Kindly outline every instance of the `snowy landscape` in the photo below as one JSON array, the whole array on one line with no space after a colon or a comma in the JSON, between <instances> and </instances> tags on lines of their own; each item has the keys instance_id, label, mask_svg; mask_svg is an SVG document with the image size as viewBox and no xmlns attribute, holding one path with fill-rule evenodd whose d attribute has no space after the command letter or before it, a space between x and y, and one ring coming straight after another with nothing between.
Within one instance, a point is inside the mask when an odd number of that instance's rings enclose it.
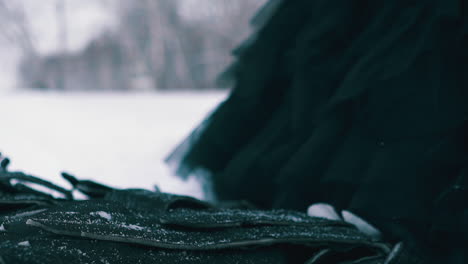
<instances>
[{"instance_id":1,"label":"snowy landscape","mask_svg":"<svg viewBox=\"0 0 468 264\"><path fill-rule=\"evenodd\" d=\"M0 152L11 159L10 170L20 170L66 187L70 186L59 175L63 171L82 179L91 179L118 188L134 187L152 189L157 185L162 191L204 198L200 185L194 178L184 182L172 175L163 160L190 132L202 119L226 97L228 89L221 90L215 79L232 60L231 50L250 34L249 20L265 0L232 1L228 0L169 0L147 1L113 0L20 0L14 1L0 0L0 60L0 104L3 122L0 131Z\"/></svg>"},{"instance_id":2,"label":"snowy landscape","mask_svg":"<svg viewBox=\"0 0 468 264\"><path fill-rule=\"evenodd\" d=\"M12 159L10 170L20 170L46 179L63 186L70 186L60 177L60 172L65 171L83 179L91 179L114 187L123 188L134 187L152 189L156 184L162 191L180 194L187 194L203 199L201 187L195 179L183 181L173 176L163 161L167 154L220 102L225 98L227 92L214 92L194 93L186 92L129 94L71 93L46 93L18 92L5 94L0 97L2 127L0 131L0 152Z\"/></svg>"},{"instance_id":3,"label":"snowy landscape","mask_svg":"<svg viewBox=\"0 0 468 264\"><path fill-rule=\"evenodd\" d=\"M140 188L153 189L156 184L162 191L204 198L200 184L194 179L183 181L172 175L163 160L190 132L202 119L226 97L227 89L221 90L215 79L232 60L231 50L250 34L249 20L265 0L232 1L228 0L169 0L147 1L115 0L14 0L0 0L0 60L0 104L3 122L0 131L0 152L11 159L10 170L19 170L51 181L65 187L70 186L59 175L63 171L82 179L91 179L118 188Z\"/></svg>"}]
</instances>

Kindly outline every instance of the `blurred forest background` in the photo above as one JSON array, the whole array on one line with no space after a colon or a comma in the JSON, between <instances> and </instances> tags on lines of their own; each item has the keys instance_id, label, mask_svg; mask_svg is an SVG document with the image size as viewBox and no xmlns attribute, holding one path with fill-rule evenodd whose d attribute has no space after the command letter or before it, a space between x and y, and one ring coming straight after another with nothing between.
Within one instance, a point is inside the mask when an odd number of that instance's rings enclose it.
<instances>
[{"instance_id":1,"label":"blurred forest background","mask_svg":"<svg viewBox=\"0 0 468 264\"><path fill-rule=\"evenodd\" d=\"M0 132L0 151L12 159L10 169L24 171L65 186L59 172L64 170L85 179L91 179L120 188L151 188L156 184L162 191L204 197L201 183L193 178L186 182L173 176L171 169L164 164L164 159L216 105L224 99L228 92L216 84L215 79L231 62L231 50L246 39L250 33L249 20L267 0L0 0L0 107L6 114L2 115L3 126Z\"/></svg>"},{"instance_id":2,"label":"blurred forest background","mask_svg":"<svg viewBox=\"0 0 468 264\"><path fill-rule=\"evenodd\" d=\"M195 90L217 89L216 77L231 61L230 51L249 35L249 19L266 0L66 0L0 0L0 59L4 62L0 66L0 87L7 89L29 89L63 91L137 91L190 89Z\"/></svg>"}]
</instances>

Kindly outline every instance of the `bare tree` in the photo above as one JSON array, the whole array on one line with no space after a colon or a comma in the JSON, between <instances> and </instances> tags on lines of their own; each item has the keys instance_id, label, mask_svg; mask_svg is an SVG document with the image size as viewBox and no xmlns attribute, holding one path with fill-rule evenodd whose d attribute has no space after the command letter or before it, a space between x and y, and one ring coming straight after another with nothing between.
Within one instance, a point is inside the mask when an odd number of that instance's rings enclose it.
<instances>
[{"instance_id":1,"label":"bare tree","mask_svg":"<svg viewBox=\"0 0 468 264\"><path fill-rule=\"evenodd\" d=\"M18 1L14 1L0 0L0 36L3 40L16 45L21 48L21 51L29 56L38 54L32 37L30 24L24 10L22 3Z\"/></svg>"},{"instance_id":2,"label":"bare tree","mask_svg":"<svg viewBox=\"0 0 468 264\"><path fill-rule=\"evenodd\" d=\"M186 0L149 0L135 1L119 0L119 16L121 20L120 32L128 58L140 73L149 74L155 87L159 89L180 88L213 88L216 75L231 62L230 52L248 33L248 20L263 2L258 0L244 0L240 1L220 0L205 0L193 12L203 13L207 17L194 21L180 16L180 6Z\"/></svg>"},{"instance_id":3,"label":"bare tree","mask_svg":"<svg viewBox=\"0 0 468 264\"><path fill-rule=\"evenodd\" d=\"M184 25L177 12L177 1L171 0L162 0L154 1L150 0L134 1L127 1L123 0L119 2L119 9L121 21L120 30L120 34L129 60L136 70L135 75L144 74L151 77L153 85L159 89L163 89L176 86L176 87L187 85L186 79L189 74L186 63L186 54L183 49L180 38L183 36L183 29Z\"/></svg>"},{"instance_id":4,"label":"bare tree","mask_svg":"<svg viewBox=\"0 0 468 264\"><path fill-rule=\"evenodd\" d=\"M68 52L68 36L67 15L66 0L56 0L55 4L56 6L57 28L58 36L57 36L59 51L58 53L62 55L62 58L65 58ZM57 81L58 83L56 85L59 89L66 90L68 85L68 81L67 75L68 77L69 66L66 59L58 60L59 65L58 70Z\"/></svg>"},{"instance_id":5,"label":"bare tree","mask_svg":"<svg viewBox=\"0 0 468 264\"><path fill-rule=\"evenodd\" d=\"M19 53L20 51L22 61L27 61L27 67L20 68L20 74L24 76L23 81L36 79L36 76L40 75L39 57L28 18L25 12L23 2L21 1L16 1L0 0L0 40L5 42L15 47L19 48Z\"/></svg>"},{"instance_id":6,"label":"bare tree","mask_svg":"<svg viewBox=\"0 0 468 264\"><path fill-rule=\"evenodd\" d=\"M216 88L215 82L216 76L226 68L232 60L230 53L250 32L248 23L251 17L265 0L199 0L98 0L105 6L114 10L119 21L118 28L94 38L84 50L70 54L66 53L67 39L66 35L65 0L56 0L61 50L54 54L41 56L38 63L31 63L30 59L22 61L22 78L31 86L38 86L53 89L85 89L84 85L96 89L135 89L139 87L146 87L150 89L199 89ZM0 0L0 22L2 22L1 12L22 10L9 6L9 0ZM28 23L19 23L25 33L24 47L28 49ZM182 11L189 1L194 5L190 12ZM30 40L31 50L35 50Z\"/></svg>"}]
</instances>

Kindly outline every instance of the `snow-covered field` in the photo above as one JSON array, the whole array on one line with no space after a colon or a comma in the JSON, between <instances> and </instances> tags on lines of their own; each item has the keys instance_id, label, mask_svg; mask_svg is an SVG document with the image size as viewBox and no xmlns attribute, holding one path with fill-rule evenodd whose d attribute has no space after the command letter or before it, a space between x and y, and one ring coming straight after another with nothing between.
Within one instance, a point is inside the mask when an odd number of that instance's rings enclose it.
<instances>
[{"instance_id":1,"label":"snow-covered field","mask_svg":"<svg viewBox=\"0 0 468 264\"><path fill-rule=\"evenodd\" d=\"M0 151L12 159L10 170L21 170L47 179L64 186L68 186L59 174L63 170L84 179L92 179L119 188L137 187L150 189L156 184L164 191L202 197L201 187L194 178L184 182L173 176L163 162L164 157L203 119L206 114L225 98L226 92L204 93L95 94L20 93L14 93L0 96L1 125L0 130Z\"/></svg>"}]
</instances>

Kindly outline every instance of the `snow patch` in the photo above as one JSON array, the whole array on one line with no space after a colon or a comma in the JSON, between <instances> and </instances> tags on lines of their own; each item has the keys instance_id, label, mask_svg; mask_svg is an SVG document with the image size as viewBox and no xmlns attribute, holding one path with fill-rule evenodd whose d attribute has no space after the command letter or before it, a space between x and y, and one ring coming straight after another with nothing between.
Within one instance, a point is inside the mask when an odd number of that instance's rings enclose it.
<instances>
[{"instance_id":1,"label":"snow patch","mask_svg":"<svg viewBox=\"0 0 468 264\"><path fill-rule=\"evenodd\" d=\"M112 219L111 213L110 215L109 213L102 211L97 211L99 212L91 213L91 215L97 215L109 221Z\"/></svg>"},{"instance_id":2,"label":"snow patch","mask_svg":"<svg viewBox=\"0 0 468 264\"><path fill-rule=\"evenodd\" d=\"M380 231L375 227L360 217L346 210L342 210L342 215L345 221L350 223L354 225L362 232L374 238L379 239L382 235Z\"/></svg>"},{"instance_id":3,"label":"snow patch","mask_svg":"<svg viewBox=\"0 0 468 264\"><path fill-rule=\"evenodd\" d=\"M19 246L30 247L31 246L29 241L22 241L24 242L19 242L18 244Z\"/></svg>"},{"instance_id":4,"label":"snow patch","mask_svg":"<svg viewBox=\"0 0 468 264\"><path fill-rule=\"evenodd\" d=\"M2 116L2 122L7 125L0 130L0 151L9 157L12 161L9 169L24 171L63 186L69 186L59 175L64 169L82 179L89 179L118 188L139 188L150 189L157 184L161 191L204 198L203 188L197 179L191 177L187 182L174 176L164 162L165 157L198 125L209 112L227 96L226 92L198 93L154 93L138 94L32 93L25 92L5 95L0 97L0 105L9 113Z\"/></svg>"},{"instance_id":5,"label":"snow patch","mask_svg":"<svg viewBox=\"0 0 468 264\"><path fill-rule=\"evenodd\" d=\"M327 219L332 220L341 220L340 216L337 214L333 206L330 205L325 203L315 203L310 206L307 210L307 214L312 217L318 217Z\"/></svg>"},{"instance_id":6,"label":"snow patch","mask_svg":"<svg viewBox=\"0 0 468 264\"><path fill-rule=\"evenodd\" d=\"M132 230L141 231L145 229L145 228L140 226L131 224L130 225L124 224L119 225L124 228L130 229Z\"/></svg>"},{"instance_id":7,"label":"snow patch","mask_svg":"<svg viewBox=\"0 0 468 264\"><path fill-rule=\"evenodd\" d=\"M3 224L1 225L0 226L0 232L5 232L6 230Z\"/></svg>"}]
</instances>

